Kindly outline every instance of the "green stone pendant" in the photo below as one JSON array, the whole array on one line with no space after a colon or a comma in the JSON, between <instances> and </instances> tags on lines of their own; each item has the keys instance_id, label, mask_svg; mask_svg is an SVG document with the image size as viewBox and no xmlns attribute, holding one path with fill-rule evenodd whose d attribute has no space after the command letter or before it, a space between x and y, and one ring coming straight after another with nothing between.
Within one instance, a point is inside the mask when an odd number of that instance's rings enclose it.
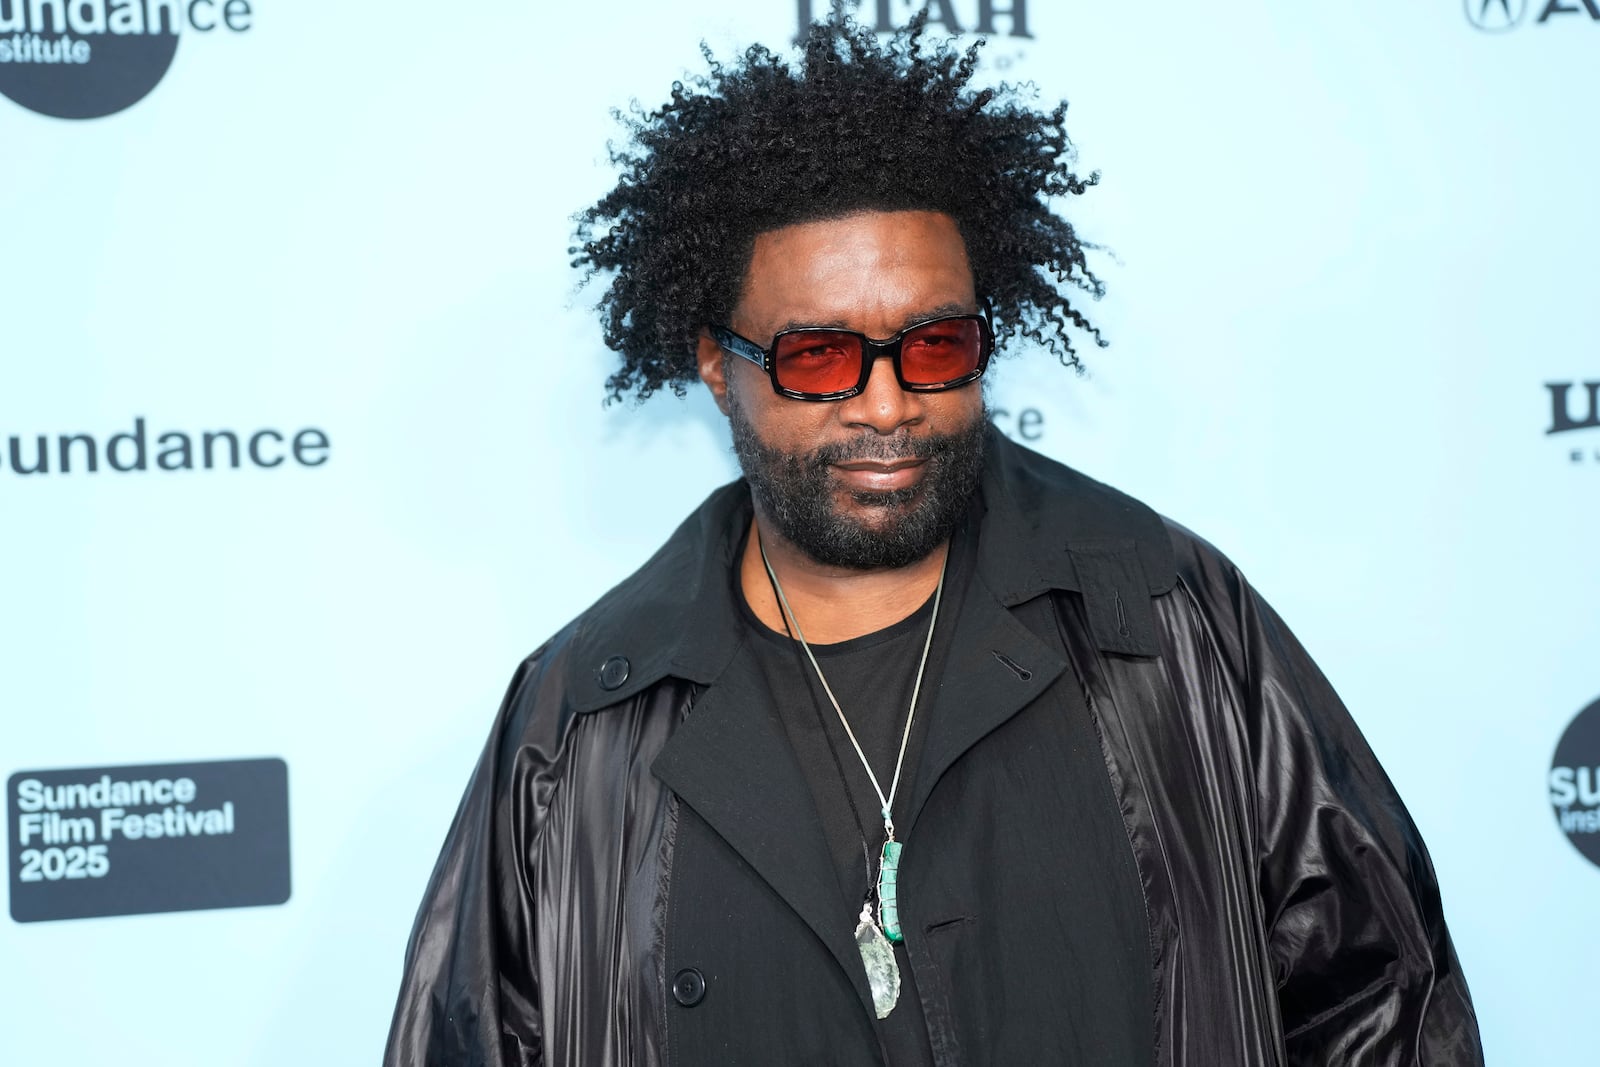
<instances>
[{"instance_id":1,"label":"green stone pendant","mask_svg":"<svg viewBox=\"0 0 1600 1067\"><path fill-rule=\"evenodd\" d=\"M901 843L888 839L883 846L878 883L879 912L880 922L883 933L891 942L902 943L903 937L899 922L897 892L898 869L902 848Z\"/></svg>"}]
</instances>

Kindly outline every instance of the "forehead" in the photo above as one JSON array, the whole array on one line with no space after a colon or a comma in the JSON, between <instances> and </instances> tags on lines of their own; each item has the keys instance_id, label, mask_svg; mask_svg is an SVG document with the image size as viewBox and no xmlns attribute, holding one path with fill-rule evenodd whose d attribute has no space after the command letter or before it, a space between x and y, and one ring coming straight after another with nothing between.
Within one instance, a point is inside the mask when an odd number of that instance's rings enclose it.
<instances>
[{"instance_id":1,"label":"forehead","mask_svg":"<svg viewBox=\"0 0 1600 1067\"><path fill-rule=\"evenodd\" d=\"M933 211L870 211L787 226L760 234L755 238L734 324L768 333L793 325L839 325L884 337L927 313L956 306L975 310L972 274L964 242L952 217Z\"/></svg>"}]
</instances>

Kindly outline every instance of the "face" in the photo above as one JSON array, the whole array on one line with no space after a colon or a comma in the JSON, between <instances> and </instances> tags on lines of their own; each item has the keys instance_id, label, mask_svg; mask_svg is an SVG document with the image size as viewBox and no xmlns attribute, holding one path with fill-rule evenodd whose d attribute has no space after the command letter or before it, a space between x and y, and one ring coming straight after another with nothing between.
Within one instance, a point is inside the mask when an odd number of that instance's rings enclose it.
<instances>
[{"instance_id":1,"label":"face","mask_svg":"<svg viewBox=\"0 0 1600 1067\"><path fill-rule=\"evenodd\" d=\"M901 390L889 359L875 361L866 390L852 398L823 402L789 399L776 394L766 373L745 359L730 358L703 332L698 349L699 372L732 425L735 448L763 523L821 564L856 569L903 566L926 556L946 539L967 508L981 472L985 417L980 383L934 393ZM961 235L950 216L926 211L865 212L786 227L757 236L731 329L765 348L780 330L804 326L840 327L883 339L927 318L978 311L972 274Z\"/></svg>"}]
</instances>

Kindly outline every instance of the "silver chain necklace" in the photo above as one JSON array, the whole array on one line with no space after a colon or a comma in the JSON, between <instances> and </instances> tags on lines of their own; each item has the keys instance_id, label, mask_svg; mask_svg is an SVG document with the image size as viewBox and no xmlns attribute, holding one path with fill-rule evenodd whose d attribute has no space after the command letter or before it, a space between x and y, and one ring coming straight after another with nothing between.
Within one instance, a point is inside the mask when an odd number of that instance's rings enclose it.
<instances>
[{"instance_id":1,"label":"silver chain necklace","mask_svg":"<svg viewBox=\"0 0 1600 1067\"><path fill-rule=\"evenodd\" d=\"M799 625L757 533L759 550L787 623L808 658L880 802L886 837L881 853L877 885L879 920L873 919L870 897L864 901L854 936L863 959L878 1019L887 1017L897 1001L901 984L892 944L904 941L898 917L897 880L903 845L895 839L892 810L902 773L904 760L940 606L949 557L947 551L934 596L933 611L914 682L913 690L889 791L885 794Z\"/></svg>"}]
</instances>

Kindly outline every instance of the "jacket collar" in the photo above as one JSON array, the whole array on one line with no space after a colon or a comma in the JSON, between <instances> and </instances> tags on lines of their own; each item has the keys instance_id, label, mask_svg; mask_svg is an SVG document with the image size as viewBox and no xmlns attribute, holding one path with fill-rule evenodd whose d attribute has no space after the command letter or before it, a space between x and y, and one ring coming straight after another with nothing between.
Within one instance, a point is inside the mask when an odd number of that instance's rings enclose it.
<instances>
[{"instance_id":1,"label":"jacket collar","mask_svg":"<svg viewBox=\"0 0 1600 1067\"><path fill-rule=\"evenodd\" d=\"M1010 608L1056 589L1082 594L1094 639L1103 650L1134 655L1156 655L1154 624L1148 598L1170 591L1175 582L1175 557L1162 519L1140 502L992 432L987 438L977 572L1000 605ZM609 592L581 617L570 648L568 689L576 712L588 712L619 703L670 675L705 685L715 682L737 653L743 634L729 592L737 566L734 557L752 512L748 486L742 479L716 490L640 569Z\"/></svg>"}]
</instances>

